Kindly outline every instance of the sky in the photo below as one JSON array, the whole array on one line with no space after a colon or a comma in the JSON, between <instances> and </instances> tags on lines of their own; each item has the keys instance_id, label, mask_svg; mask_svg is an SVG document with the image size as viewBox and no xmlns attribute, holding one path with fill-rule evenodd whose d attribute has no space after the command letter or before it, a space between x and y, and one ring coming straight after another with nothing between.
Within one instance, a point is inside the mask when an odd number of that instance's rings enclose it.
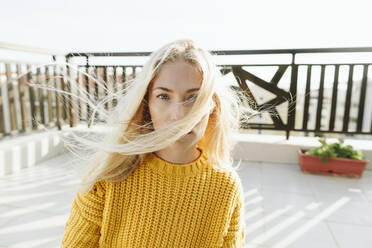
<instances>
[{"instance_id":1,"label":"sky","mask_svg":"<svg viewBox=\"0 0 372 248\"><path fill-rule=\"evenodd\" d=\"M151 51L171 41L182 38L191 38L207 50L263 49L341 47L372 46L372 32L370 32L372 21L370 1L356 0L351 1L337 0L311 0L279 0L242 1L234 0L224 1L198 0L176 1L167 0L147 1L142 0L122 1L107 0L103 1L91 0L0 0L0 21L2 28L0 35L0 42L18 44L41 48L56 49L63 52L80 51Z\"/></svg>"}]
</instances>

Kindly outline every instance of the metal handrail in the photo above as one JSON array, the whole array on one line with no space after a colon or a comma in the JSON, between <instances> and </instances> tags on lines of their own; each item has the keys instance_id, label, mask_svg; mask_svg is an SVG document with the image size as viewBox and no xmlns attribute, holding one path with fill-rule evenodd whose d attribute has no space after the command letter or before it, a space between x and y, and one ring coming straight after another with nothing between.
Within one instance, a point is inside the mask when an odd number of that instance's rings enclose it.
<instances>
[{"instance_id":1,"label":"metal handrail","mask_svg":"<svg viewBox=\"0 0 372 248\"><path fill-rule=\"evenodd\" d=\"M5 49L9 50L26 52L43 54L47 55L58 56L65 56L67 52L63 52L58 50L47 49L34 47L16 44L3 42L0 42L0 49Z\"/></svg>"},{"instance_id":2,"label":"metal handrail","mask_svg":"<svg viewBox=\"0 0 372 248\"><path fill-rule=\"evenodd\" d=\"M290 49L271 49L249 50L211 50L210 53L217 55L242 55L265 54L289 54L312 53L344 53L367 52L372 52L372 47L346 47L342 48L312 48ZM143 52L88 52L80 53L72 52L67 54L66 57L81 56L81 57L100 56L147 56L151 54L151 52L141 51Z\"/></svg>"}]
</instances>

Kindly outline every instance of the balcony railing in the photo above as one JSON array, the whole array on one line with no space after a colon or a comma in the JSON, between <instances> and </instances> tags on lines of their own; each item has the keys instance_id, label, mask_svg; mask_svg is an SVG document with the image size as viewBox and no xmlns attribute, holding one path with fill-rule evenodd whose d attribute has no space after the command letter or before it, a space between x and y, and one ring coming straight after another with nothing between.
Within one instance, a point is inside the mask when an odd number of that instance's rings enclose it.
<instances>
[{"instance_id":1,"label":"balcony railing","mask_svg":"<svg viewBox=\"0 0 372 248\"><path fill-rule=\"evenodd\" d=\"M226 82L236 89L243 91L246 97L250 97L250 107L260 113L241 127L245 128L264 130L273 130L285 132L288 139L290 132L319 133L328 133L372 135L372 99L366 97L372 93L371 70L372 60L372 46L364 48L332 48L310 49L211 51L218 58L232 61L217 64L221 71L226 77ZM42 126L55 127L62 129L64 125L74 126L81 122L85 122L93 115L90 106L68 95L29 86L30 82L48 85L73 93L74 86L83 87L97 101L106 95L108 88L115 91L124 87L127 80L134 77L142 67L142 63L117 63L115 58L147 57L151 52L106 53L69 53L62 56L69 64L75 64L79 70L75 71L65 65L44 65L13 61L0 61L1 84L0 101L0 135L6 136L38 129ZM298 62L298 56L308 54L330 55L332 62ZM364 62L338 61L336 54L358 54L368 58ZM21 47L7 47L8 49L48 54L54 62L59 54ZM275 63L260 60L260 56L272 56ZM116 104L114 100L105 104L105 109L111 109ZM103 83L104 88L86 75L91 75ZM104 120L99 116L94 117L99 121ZM106 58L106 62L96 62ZM109 63L107 59L113 59Z\"/></svg>"}]
</instances>

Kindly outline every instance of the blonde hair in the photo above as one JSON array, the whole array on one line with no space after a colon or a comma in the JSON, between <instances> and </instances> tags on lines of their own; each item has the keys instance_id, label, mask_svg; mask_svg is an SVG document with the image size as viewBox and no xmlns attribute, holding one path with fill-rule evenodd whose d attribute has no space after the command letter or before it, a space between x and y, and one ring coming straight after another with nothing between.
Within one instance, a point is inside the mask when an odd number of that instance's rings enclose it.
<instances>
[{"instance_id":1,"label":"blonde hair","mask_svg":"<svg viewBox=\"0 0 372 248\"><path fill-rule=\"evenodd\" d=\"M234 134L239 130L240 122L248 118L245 114L244 107L240 102L242 98L225 83L221 81L222 76L214 61L212 54L200 48L191 40L184 39L168 43L152 53L142 69L133 80L127 82L127 87L121 91L109 94L100 105L94 106L94 110L105 116L106 120L104 124L110 131L100 140L95 140L77 135L73 133L71 138L81 144L81 147L93 148L95 152L90 158L78 190L81 194L89 192L95 183L102 180L114 183L124 181L136 167L141 164L147 154L164 148L170 145L187 133L208 113L209 118L206 130L204 135L197 145L203 147L208 159L213 167L218 170L226 170L236 169L233 165L233 160L231 154L235 144ZM196 67L202 76L201 88L191 109L185 117L173 122L170 126L155 130L152 125L148 110L147 96L149 87L159 73L164 64L174 62L180 59ZM107 112L101 107L103 103L113 98L117 98L117 105ZM65 143L73 148L72 142L66 139ZM88 101L89 97L85 96L84 100Z\"/></svg>"}]
</instances>

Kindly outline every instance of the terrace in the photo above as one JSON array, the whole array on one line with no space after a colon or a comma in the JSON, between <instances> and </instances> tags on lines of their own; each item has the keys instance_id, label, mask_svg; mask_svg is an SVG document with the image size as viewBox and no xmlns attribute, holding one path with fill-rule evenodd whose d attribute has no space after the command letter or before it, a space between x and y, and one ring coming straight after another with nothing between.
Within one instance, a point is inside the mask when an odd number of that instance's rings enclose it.
<instances>
[{"instance_id":1,"label":"terrace","mask_svg":"<svg viewBox=\"0 0 372 248\"><path fill-rule=\"evenodd\" d=\"M212 51L227 83L237 90L241 90L252 100L251 109L261 111L242 127L238 145L233 155L236 161L243 160L239 173L245 190L245 202L247 233L247 247L366 247L372 242L372 168L370 163L361 178L304 174L298 164L297 149L317 146L317 136L322 134L332 138L343 137L346 142L363 151L368 160L372 161L372 101L368 97L372 92L371 74L372 70L371 48L332 48L328 49L244 50L238 51ZM79 172L83 163L66 149L61 141L62 135L69 135L70 130L78 130L82 133L103 133L99 123L104 120L99 116L95 116L98 124L92 127L87 122L92 115L90 106L71 97L31 86L31 83L52 84L56 87L74 93L80 86L92 94L95 101L104 97L107 91L86 75L91 75L106 83L108 89L116 90L125 86L125 81L135 76L149 52L97 53L71 53L67 54L7 44L0 44L0 49L12 52L42 55L42 61L26 61L16 58L0 58L0 78L1 82L0 109L0 248L21 247L59 247L65 224L79 179ZM67 62L77 67L79 71L67 67L61 62ZM107 110L116 104L115 101L105 104Z\"/></svg>"}]
</instances>

